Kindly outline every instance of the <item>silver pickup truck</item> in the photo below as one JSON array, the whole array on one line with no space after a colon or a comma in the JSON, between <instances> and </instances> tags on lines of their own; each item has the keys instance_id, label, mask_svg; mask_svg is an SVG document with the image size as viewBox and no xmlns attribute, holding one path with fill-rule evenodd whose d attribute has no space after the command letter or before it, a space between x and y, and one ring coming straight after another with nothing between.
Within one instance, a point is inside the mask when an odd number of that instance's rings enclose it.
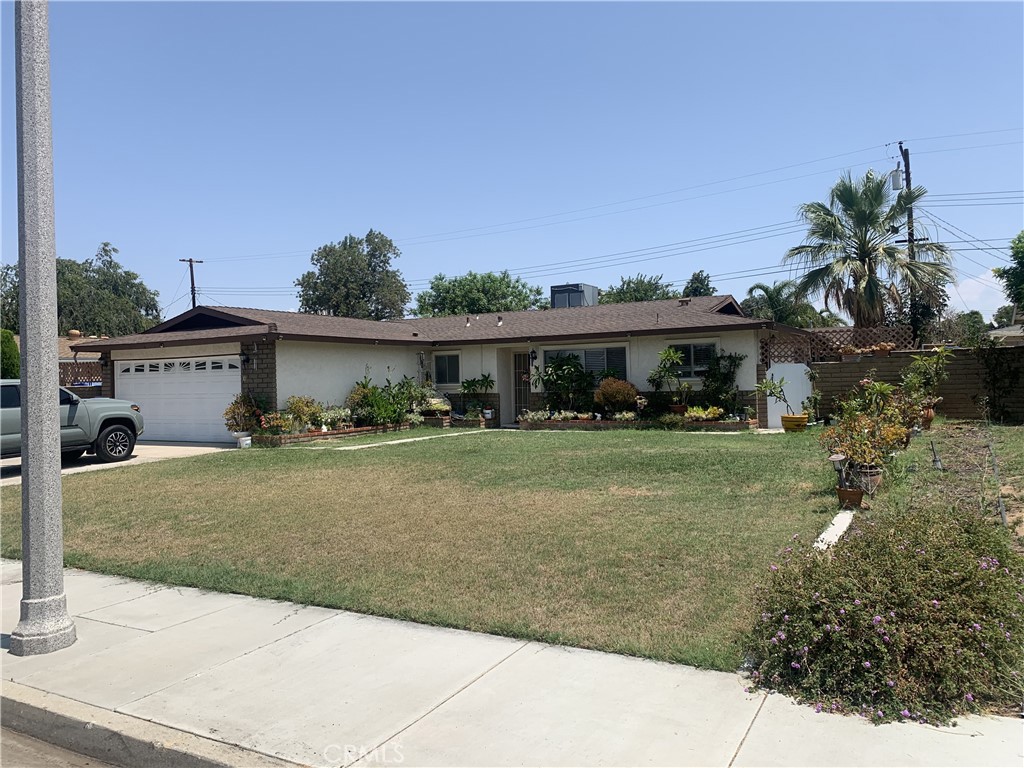
<instances>
[{"instance_id":1,"label":"silver pickup truck","mask_svg":"<svg viewBox=\"0 0 1024 768\"><path fill-rule=\"evenodd\" d=\"M121 461L131 457L138 436L142 434L144 425L139 406L129 401L106 398L83 399L61 387L55 405L59 403L62 459L75 459L87 453L94 453L103 462ZM0 457L21 456L21 411L20 382L16 379L2 379L0 383Z\"/></svg>"}]
</instances>

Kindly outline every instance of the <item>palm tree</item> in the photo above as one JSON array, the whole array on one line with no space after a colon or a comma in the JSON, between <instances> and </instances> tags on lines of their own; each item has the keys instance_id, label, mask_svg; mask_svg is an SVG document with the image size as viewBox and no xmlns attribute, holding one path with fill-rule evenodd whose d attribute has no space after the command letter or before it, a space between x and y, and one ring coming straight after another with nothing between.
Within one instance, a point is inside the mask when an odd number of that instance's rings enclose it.
<instances>
[{"instance_id":1,"label":"palm tree","mask_svg":"<svg viewBox=\"0 0 1024 768\"><path fill-rule=\"evenodd\" d=\"M870 170L862 179L855 180L846 172L831 189L828 203L814 202L801 205L798 212L809 227L804 243L788 250L783 260L808 270L797 282L797 289L807 297L823 296L826 308L839 308L852 318L856 327L883 326L887 307L901 302L901 294L914 292L924 304L940 300L944 285L953 279L948 249L940 243L915 243L916 261L910 261L905 248L894 241L905 229L907 208L917 204L927 193L921 186L901 191L893 198L886 176L877 177Z\"/></svg>"},{"instance_id":2,"label":"palm tree","mask_svg":"<svg viewBox=\"0 0 1024 768\"><path fill-rule=\"evenodd\" d=\"M742 303L743 309L753 317L795 327L811 327L824 325L816 309L799 292L796 282L792 280L786 280L769 286L764 283L757 283L748 288L747 297Z\"/></svg>"}]
</instances>

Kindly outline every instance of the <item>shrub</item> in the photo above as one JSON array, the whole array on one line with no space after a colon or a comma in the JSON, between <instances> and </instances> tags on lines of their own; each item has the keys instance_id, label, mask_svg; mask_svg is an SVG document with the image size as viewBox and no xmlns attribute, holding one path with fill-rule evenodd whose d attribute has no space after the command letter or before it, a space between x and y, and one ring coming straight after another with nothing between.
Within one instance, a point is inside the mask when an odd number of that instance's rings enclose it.
<instances>
[{"instance_id":1,"label":"shrub","mask_svg":"<svg viewBox=\"0 0 1024 768\"><path fill-rule=\"evenodd\" d=\"M549 420L549 412L544 410L540 410L536 411L525 411L519 415L519 422L534 423L538 423Z\"/></svg>"},{"instance_id":2,"label":"shrub","mask_svg":"<svg viewBox=\"0 0 1024 768\"><path fill-rule=\"evenodd\" d=\"M405 418L410 427L413 428L420 426L424 423L425 417L421 414L417 412L407 413Z\"/></svg>"},{"instance_id":3,"label":"shrub","mask_svg":"<svg viewBox=\"0 0 1024 768\"><path fill-rule=\"evenodd\" d=\"M675 430L681 430L685 428L687 421L686 416L682 414L669 413L661 416L658 420L666 429Z\"/></svg>"},{"instance_id":4,"label":"shrub","mask_svg":"<svg viewBox=\"0 0 1024 768\"><path fill-rule=\"evenodd\" d=\"M351 419L351 411L349 408L334 406L329 406L322 413L322 423L332 430L340 428L342 424L350 423Z\"/></svg>"},{"instance_id":5,"label":"shrub","mask_svg":"<svg viewBox=\"0 0 1024 768\"><path fill-rule=\"evenodd\" d=\"M260 418L266 410L264 403L251 395L239 393L233 400L223 414L226 428L232 432L252 432L260 428Z\"/></svg>"},{"instance_id":6,"label":"shrub","mask_svg":"<svg viewBox=\"0 0 1024 768\"><path fill-rule=\"evenodd\" d=\"M636 412L630 411L624 411L622 412L618 412L613 415L613 420L618 421L634 421L638 418Z\"/></svg>"},{"instance_id":7,"label":"shrub","mask_svg":"<svg viewBox=\"0 0 1024 768\"><path fill-rule=\"evenodd\" d=\"M567 421L576 420L578 415L575 411L564 410L556 412L550 416L550 420L561 421Z\"/></svg>"},{"instance_id":8,"label":"shrub","mask_svg":"<svg viewBox=\"0 0 1024 768\"><path fill-rule=\"evenodd\" d=\"M290 414L285 411L274 411L261 414L258 425L253 431L259 434L266 434L273 435L288 434L294 431L295 425L294 419Z\"/></svg>"},{"instance_id":9,"label":"shrub","mask_svg":"<svg viewBox=\"0 0 1024 768\"><path fill-rule=\"evenodd\" d=\"M638 391L634 385L626 381L610 377L602 380L594 397L595 403L604 413L613 413L635 408L638 395Z\"/></svg>"},{"instance_id":10,"label":"shrub","mask_svg":"<svg viewBox=\"0 0 1024 768\"><path fill-rule=\"evenodd\" d=\"M311 426L317 427L323 423L323 405L310 396L289 396L285 402L285 411L292 416L295 421L300 427Z\"/></svg>"},{"instance_id":11,"label":"shrub","mask_svg":"<svg viewBox=\"0 0 1024 768\"><path fill-rule=\"evenodd\" d=\"M770 565L770 583L757 589L756 607L759 617L749 639L755 685L788 693L820 710L859 713L878 722L905 719L939 724L987 705L1020 704L1024 671L1024 557L1013 549L1008 532L972 514L964 515L945 509L925 508L857 523L829 554L796 544L783 550L781 563Z\"/></svg>"},{"instance_id":12,"label":"shrub","mask_svg":"<svg viewBox=\"0 0 1024 768\"><path fill-rule=\"evenodd\" d=\"M0 331L0 370L0 378L16 379L20 377L20 353L14 338L14 333L6 328Z\"/></svg>"},{"instance_id":13,"label":"shrub","mask_svg":"<svg viewBox=\"0 0 1024 768\"><path fill-rule=\"evenodd\" d=\"M553 410L568 409L579 409L588 410L592 401L593 375L585 370L582 362L574 355L557 355L546 363L543 370L536 366L531 380L534 386L542 388L545 393L548 407Z\"/></svg>"},{"instance_id":14,"label":"shrub","mask_svg":"<svg viewBox=\"0 0 1024 768\"><path fill-rule=\"evenodd\" d=\"M714 421L718 420L724 415L724 411L721 407L713 406L709 406L706 408L694 407L690 407L685 415L685 419L692 421Z\"/></svg>"}]
</instances>

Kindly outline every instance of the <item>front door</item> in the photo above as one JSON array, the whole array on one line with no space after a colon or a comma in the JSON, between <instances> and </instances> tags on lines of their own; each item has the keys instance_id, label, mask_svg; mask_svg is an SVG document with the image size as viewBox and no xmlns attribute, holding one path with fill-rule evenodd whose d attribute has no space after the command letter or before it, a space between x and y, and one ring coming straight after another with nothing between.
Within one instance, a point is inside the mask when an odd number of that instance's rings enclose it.
<instances>
[{"instance_id":1,"label":"front door","mask_svg":"<svg viewBox=\"0 0 1024 768\"><path fill-rule=\"evenodd\" d=\"M516 419L525 410L529 410L530 386L530 359L528 353L515 353L513 357L513 381L514 403L514 412Z\"/></svg>"}]
</instances>

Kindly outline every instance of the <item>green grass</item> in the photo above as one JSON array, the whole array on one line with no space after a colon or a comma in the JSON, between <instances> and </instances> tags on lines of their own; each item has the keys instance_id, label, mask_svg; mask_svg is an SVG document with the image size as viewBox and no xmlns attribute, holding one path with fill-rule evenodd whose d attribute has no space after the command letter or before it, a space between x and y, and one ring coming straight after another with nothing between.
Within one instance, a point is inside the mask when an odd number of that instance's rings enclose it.
<instances>
[{"instance_id":1,"label":"green grass","mask_svg":"<svg viewBox=\"0 0 1024 768\"><path fill-rule=\"evenodd\" d=\"M501 431L354 451L288 449L233 451L64 477L66 563L101 572L333 607L436 624L612 651L721 669L735 669L740 662L742 636L751 623L752 588L793 535L813 540L835 513L834 479L812 432L799 435L700 435L658 432L560 433ZM19 489L2 489L2 555L20 557Z\"/></svg>"},{"instance_id":2,"label":"green grass","mask_svg":"<svg viewBox=\"0 0 1024 768\"><path fill-rule=\"evenodd\" d=\"M296 448L343 448L347 446L383 443L399 440L457 434L462 430L457 430L420 426L410 430L358 435L348 437L317 439L307 443L294 443L282 447L289 449Z\"/></svg>"}]
</instances>

